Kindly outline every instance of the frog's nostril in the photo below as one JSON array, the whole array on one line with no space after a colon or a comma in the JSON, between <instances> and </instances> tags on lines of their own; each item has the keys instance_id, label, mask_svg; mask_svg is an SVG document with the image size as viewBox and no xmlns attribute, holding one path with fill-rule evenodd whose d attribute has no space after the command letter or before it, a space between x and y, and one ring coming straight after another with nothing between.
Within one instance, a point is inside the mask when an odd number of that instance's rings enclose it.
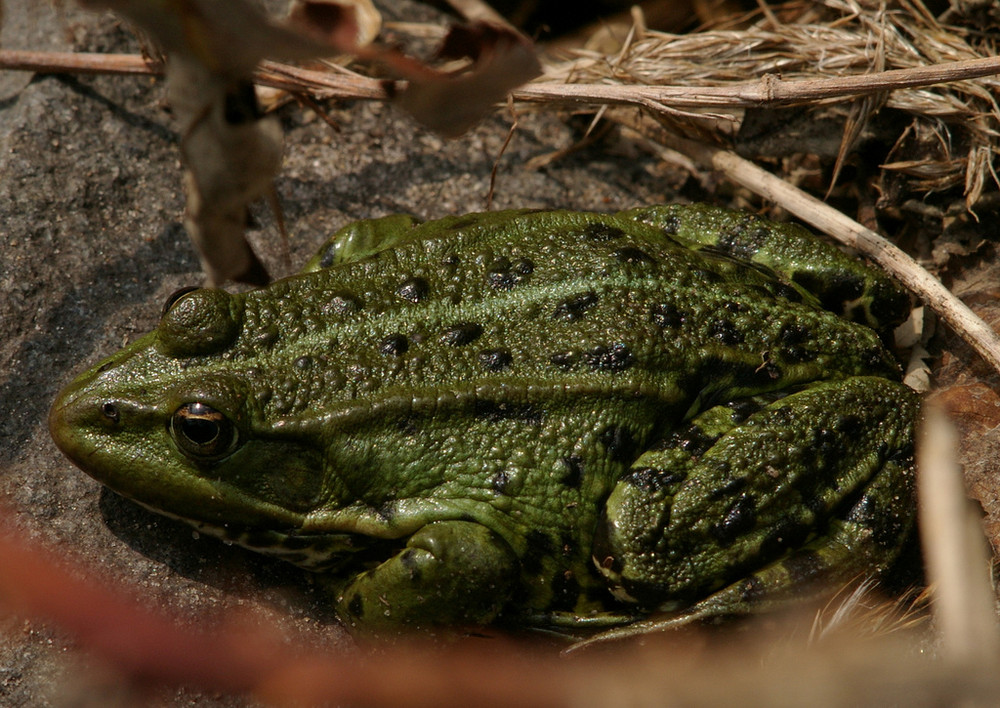
<instances>
[{"instance_id":1,"label":"frog's nostril","mask_svg":"<svg viewBox=\"0 0 1000 708\"><path fill-rule=\"evenodd\" d=\"M120 419L120 413L117 405L110 401L102 404L101 407L101 412L103 416L111 422L117 424Z\"/></svg>"}]
</instances>

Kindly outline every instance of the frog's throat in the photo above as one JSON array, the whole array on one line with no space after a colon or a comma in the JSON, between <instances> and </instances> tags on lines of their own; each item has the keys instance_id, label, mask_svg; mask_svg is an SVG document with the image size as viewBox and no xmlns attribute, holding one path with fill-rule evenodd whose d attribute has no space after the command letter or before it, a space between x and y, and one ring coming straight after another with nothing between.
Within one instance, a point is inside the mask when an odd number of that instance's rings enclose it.
<instances>
[{"instance_id":1,"label":"frog's throat","mask_svg":"<svg viewBox=\"0 0 1000 708\"><path fill-rule=\"evenodd\" d=\"M218 525L177 515L135 500L137 504L158 515L184 522L203 534L216 538L228 545L234 544L255 552L278 558L300 567L314 571L322 571L341 565L347 558L365 549L364 537L349 533L301 533L268 529Z\"/></svg>"}]
</instances>

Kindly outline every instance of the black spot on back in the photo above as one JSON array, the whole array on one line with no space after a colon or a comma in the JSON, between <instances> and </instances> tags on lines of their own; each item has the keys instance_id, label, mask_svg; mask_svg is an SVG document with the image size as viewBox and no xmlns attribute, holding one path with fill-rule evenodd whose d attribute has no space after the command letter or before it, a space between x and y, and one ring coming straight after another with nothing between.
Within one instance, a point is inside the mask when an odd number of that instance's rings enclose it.
<instances>
[{"instance_id":1,"label":"black spot on back","mask_svg":"<svg viewBox=\"0 0 1000 708\"><path fill-rule=\"evenodd\" d=\"M687 317L687 313L678 309L673 303L659 303L650 306L650 322L655 325L661 328L676 328L681 326Z\"/></svg>"},{"instance_id":2,"label":"black spot on back","mask_svg":"<svg viewBox=\"0 0 1000 708\"><path fill-rule=\"evenodd\" d=\"M781 351L785 359L797 363L812 361L818 356L817 352L801 345L812 340L812 332L806 327L797 323L791 323L783 326L779 332L778 337L781 344Z\"/></svg>"},{"instance_id":3,"label":"black spot on back","mask_svg":"<svg viewBox=\"0 0 1000 708\"><path fill-rule=\"evenodd\" d=\"M688 477L685 471L674 471L651 467L632 468L622 477L622 481L648 493L656 493L670 486L683 482Z\"/></svg>"},{"instance_id":4,"label":"black spot on back","mask_svg":"<svg viewBox=\"0 0 1000 708\"><path fill-rule=\"evenodd\" d=\"M410 581L418 585L422 580L422 572L417 559L417 553L415 549L409 548L400 555L400 560L401 564L408 572Z\"/></svg>"},{"instance_id":5,"label":"black spot on back","mask_svg":"<svg viewBox=\"0 0 1000 708\"><path fill-rule=\"evenodd\" d=\"M583 353L583 360L593 371L622 371L631 367L636 361L625 343L616 343L610 346L600 345L589 351Z\"/></svg>"},{"instance_id":6,"label":"black spot on back","mask_svg":"<svg viewBox=\"0 0 1000 708\"><path fill-rule=\"evenodd\" d=\"M760 223L759 219L754 218L747 221L743 221L727 232L722 233L717 246L734 257L749 261L755 256L760 249L767 241L771 233L768 227Z\"/></svg>"},{"instance_id":7,"label":"black spot on back","mask_svg":"<svg viewBox=\"0 0 1000 708\"><path fill-rule=\"evenodd\" d=\"M494 492L499 495L505 495L510 479L509 473L505 470L501 470L494 474L491 480L491 487Z\"/></svg>"},{"instance_id":8,"label":"black spot on back","mask_svg":"<svg viewBox=\"0 0 1000 708\"><path fill-rule=\"evenodd\" d=\"M362 303L360 299L351 293L341 292L333 295L330 299L324 306L324 312L339 315L346 315L354 313L362 309Z\"/></svg>"},{"instance_id":9,"label":"black spot on back","mask_svg":"<svg viewBox=\"0 0 1000 708\"><path fill-rule=\"evenodd\" d=\"M444 343L453 346L464 346L476 340L483 334L483 327L477 323L463 322L454 325L442 333L441 338Z\"/></svg>"},{"instance_id":10,"label":"black spot on back","mask_svg":"<svg viewBox=\"0 0 1000 708\"><path fill-rule=\"evenodd\" d=\"M728 319L716 319L709 325L708 332L709 336L715 339L721 343L728 346L734 346L743 343L745 338L742 332Z\"/></svg>"},{"instance_id":11,"label":"black spot on back","mask_svg":"<svg viewBox=\"0 0 1000 708\"><path fill-rule=\"evenodd\" d=\"M729 546L738 538L752 530L756 522L756 500L752 495L746 494L734 500L725 513L722 519L711 527L711 533L722 546Z\"/></svg>"},{"instance_id":12,"label":"black spot on back","mask_svg":"<svg viewBox=\"0 0 1000 708\"><path fill-rule=\"evenodd\" d=\"M562 462L566 470L560 481L563 485L572 488L578 488L583 480L585 463L582 457L578 455L571 455L562 458Z\"/></svg>"},{"instance_id":13,"label":"black spot on back","mask_svg":"<svg viewBox=\"0 0 1000 708\"><path fill-rule=\"evenodd\" d=\"M325 247L320 258L320 268L329 268L333 263L335 259L337 248L337 246L334 242Z\"/></svg>"},{"instance_id":14,"label":"black spot on back","mask_svg":"<svg viewBox=\"0 0 1000 708\"><path fill-rule=\"evenodd\" d=\"M579 357L578 353L572 352L560 352L550 355L549 360L551 363L560 368L566 370L571 369Z\"/></svg>"},{"instance_id":15,"label":"black spot on back","mask_svg":"<svg viewBox=\"0 0 1000 708\"><path fill-rule=\"evenodd\" d=\"M727 482L723 485L711 491L707 497L711 500L718 500L728 496L732 496L744 490L748 484L748 479L745 477L735 477Z\"/></svg>"},{"instance_id":16,"label":"black spot on back","mask_svg":"<svg viewBox=\"0 0 1000 708\"><path fill-rule=\"evenodd\" d=\"M678 234L682 225L682 221L680 217L673 215L662 221L659 226L664 234L671 236Z\"/></svg>"},{"instance_id":17,"label":"black spot on back","mask_svg":"<svg viewBox=\"0 0 1000 708\"><path fill-rule=\"evenodd\" d=\"M418 303L426 297L429 292L429 284L424 278L418 277L412 277L405 280L397 286L396 291L397 296L404 300L414 303Z\"/></svg>"},{"instance_id":18,"label":"black spot on back","mask_svg":"<svg viewBox=\"0 0 1000 708\"><path fill-rule=\"evenodd\" d=\"M502 291L511 289L527 281L534 270L534 263L524 257L513 263L506 257L502 257L495 260L488 268L486 274L486 281L491 288Z\"/></svg>"},{"instance_id":19,"label":"black spot on back","mask_svg":"<svg viewBox=\"0 0 1000 708\"><path fill-rule=\"evenodd\" d=\"M502 349L493 349L491 350L485 350L479 353L478 357L481 364L486 370L495 372L503 370L509 367L512 362L512 355L508 350Z\"/></svg>"},{"instance_id":20,"label":"black spot on back","mask_svg":"<svg viewBox=\"0 0 1000 708\"><path fill-rule=\"evenodd\" d=\"M849 438L853 439L860 435L865 430L865 424L863 420L859 415L853 414L844 414L839 417L835 423L836 429ZM910 450L912 455L912 444Z\"/></svg>"},{"instance_id":21,"label":"black spot on back","mask_svg":"<svg viewBox=\"0 0 1000 708\"><path fill-rule=\"evenodd\" d=\"M377 514L381 520L387 522L391 522L397 513L397 505L395 500L387 500L377 508Z\"/></svg>"},{"instance_id":22,"label":"black spot on back","mask_svg":"<svg viewBox=\"0 0 1000 708\"><path fill-rule=\"evenodd\" d=\"M628 462L634 459L637 445L632 432L624 426L613 425L605 429L601 434L600 439L612 460L622 462Z\"/></svg>"},{"instance_id":23,"label":"black spot on back","mask_svg":"<svg viewBox=\"0 0 1000 708\"><path fill-rule=\"evenodd\" d=\"M655 263L655 259L640 249L635 247L623 247L612 252L610 256L617 261L624 264L639 265L647 265Z\"/></svg>"},{"instance_id":24,"label":"black spot on back","mask_svg":"<svg viewBox=\"0 0 1000 708\"><path fill-rule=\"evenodd\" d=\"M594 291L589 291L584 293L578 294L565 299L557 305L553 314L553 318L570 321L574 321L580 319L587 310L598 304L598 296Z\"/></svg>"},{"instance_id":25,"label":"black spot on back","mask_svg":"<svg viewBox=\"0 0 1000 708\"><path fill-rule=\"evenodd\" d=\"M621 229L599 222L592 222L584 227L583 232L583 236L590 240L598 242L605 242L621 238L626 235Z\"/></svg>"},{"instance_id":26,"label":"black spot on back","mask_svg":"<svg viewBox=\"0 0 1000 708\"><path fill-rule=\"evenodd\" d=\"M408 350L409 343L406 337L401 334L398 333L389 335L382 339L378 346L379 353L386 356L400 356Z\"/></svg>"},{"instance_id":27,"label":"black spot on back","mask_svg":"<svg viewBox=\"0 0 1000 708\"><path fill-rule=\"evenodd\" d=\"M691 425L685 430L672 433L656 444L656 449L663 450L678 448L695 458L700 457L711 448L717 440L717 436L705 434L703 430L697 425Z\"/></svg>"},{"instance_id":28,"label":"black spot on back","mask_svg":"<svg viewBox=\"0 0 1000 708\"><path fill-rule=\"evenodd\" d=\"M365 612L364 604L362 596L359 594L355 594L348 604L348 610L350 614L359 619L363 619Z\"/></svg>"}]
</instances>

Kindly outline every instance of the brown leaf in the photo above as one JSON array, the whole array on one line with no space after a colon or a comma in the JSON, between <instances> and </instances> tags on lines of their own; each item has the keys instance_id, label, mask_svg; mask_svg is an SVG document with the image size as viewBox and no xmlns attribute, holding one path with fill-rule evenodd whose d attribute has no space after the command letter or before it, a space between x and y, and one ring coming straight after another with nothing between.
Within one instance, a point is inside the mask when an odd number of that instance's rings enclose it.
<instances>
[{"instance_id":1,"label":"brown leaf","mask_svg":"<svg viewBox=\"0 0 1000 708\"><path fill-rule=\"evenodd\" d=\"M539 75L540 66L532 45L525 37L511 30L484 22L451 29L437 55L443 58L469 58L472 66L457 72L439 72L401 56L383 57L393 70L409 79L408 85L395 93L395 102L426 127L449 137L456 137L473 126L513 89Z\"/></svg>"},{"instance_id":2,"label":"brown leaf","mask_svg":"<svg viewBox=\"0 0 1000 708\"><path fill-rule=\"evenodd\" d=\"M382 61L411 83L398 94L398 102L426 126L455 137L477 121L511 89L538 74L540 70L530 42L512 30L481 23L453 31L442 48L442 55L467 57L473 61L468 70L450 73L438 72L393 50L360 45L377 34L380 19L369 0L295 0L287 25L277 24L246 0L80 0L85 7L111 9L134 21L162 47L167 56L168 98L181 125L181 149L186 169L184 184L188 202L184 223L200 255L209 283L216 286L229 278L261 286L270 280L244 236L249 203L268 193L281 164L282 138L277 119L261 115L249 76L262 58L294 60L348 53Z\"/></svg>"},{"instance_id":3,"label":"brown leaf","mask_svg":"<svg viewBox=\"0 0 1000 708\"><path fill-rule=\"evenodd\" d=\"M315 39L336 46L363 46L374 40L381 27L381 16L369 0L294 0L289 12L288 20L290 26Z\"/></svg>"},{"instance_id":4,"label":"brown leaf","mask_svg":"<svg viewBox=\"0 0 1000 708\"><path fill-rule=\"evenodd\" d=\"M246 0L85 0L84 6L108 8L120 13L144 29L167 53L167 97L181 126L181 150L186 170L184 184L187 200L184 224L200 256L210 285L217 285L229 279L263 286L270 278L244 236L250 203L268 192L281 166L282 134L277 118L262 116L249 75L263 57L297 59L354 49L357 40L352 9L344 8L341 24L354 28L351 32L329 32L322 42L275 23Z\"/></svg>"}]
</instances>

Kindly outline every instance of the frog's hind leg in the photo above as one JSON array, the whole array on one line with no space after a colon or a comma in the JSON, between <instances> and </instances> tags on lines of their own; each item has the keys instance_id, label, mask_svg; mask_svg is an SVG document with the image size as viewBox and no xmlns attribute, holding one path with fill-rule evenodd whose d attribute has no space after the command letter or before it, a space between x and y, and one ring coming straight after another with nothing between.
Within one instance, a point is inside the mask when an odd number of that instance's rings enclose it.
<instances>
[{"instance_id":1,"label":"frog's hind leg","mask_svg":"<svg viewBox=\"0 0 1000 708\"><path fill-rule=\"evenodd\" d=\"M685 609L668 613L650 620L650 624L664 628L681 625L694 620L765 611L782 607L794 600L806 600L823 595L857 580L881 576L896 560L895 550L909 540L915 529L913 516L902 517L887 501L894 500L893 489L908 482L909 470L892 462L876 480L873 486L844 517L832 520L823 535ZM867 567L861 567L860 558L871 562Z\"/></svg>"},{"instance_id":2,"label":"frog's hind leg","mask_svg":"<svg viewBox=\"0 0 1000 708\"><path fill-rule=\"evenodd\" d=\"M595 560L619 597L653 611L673 612L665 620L670 625L705 617L746 613L783 603L821 585L840 585L860 575L878 575L893 565L913 528L915 516L912 443L919 398L902 385L884 379L860 377L817 385L765 405L748 416L736 406L720 406L699 416L689 430L641 456L612 492L595 547Z\"/></svg>"}]
</instances>

